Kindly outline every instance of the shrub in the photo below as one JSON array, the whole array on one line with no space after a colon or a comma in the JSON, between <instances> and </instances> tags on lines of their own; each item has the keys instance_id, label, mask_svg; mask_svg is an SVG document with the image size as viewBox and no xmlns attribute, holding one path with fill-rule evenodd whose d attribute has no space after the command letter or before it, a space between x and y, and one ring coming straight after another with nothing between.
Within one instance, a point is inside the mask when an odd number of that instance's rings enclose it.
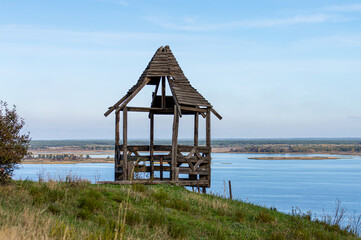
<instances>
[{"instance_id":1,"label":"shrub","mask_svg":"<svg viewBox=\"0 0 361 240\"><path fill-rule=\"evenodd\" d=\"M272 222L273 220L273 218L270 213L264 210L260 211L259 211L258 215L256 215L255 219L257 222L268 223Z\"/></svg>"},{"instance_id":2,"label":"shrub","mask_svg":"<svg viewBox=\"0 0 361 240\"><path fill-rule=\"evenodd\" d=\"M0 183L8 181L11 177L16 167L28 153L28 149L30 140L29 133L22 133L22 130L25 123L22 118L19 117L16 111L16 107L14 105L13 109L9 109L6 102L0 101Z\"/></svg>"}]
</instances>

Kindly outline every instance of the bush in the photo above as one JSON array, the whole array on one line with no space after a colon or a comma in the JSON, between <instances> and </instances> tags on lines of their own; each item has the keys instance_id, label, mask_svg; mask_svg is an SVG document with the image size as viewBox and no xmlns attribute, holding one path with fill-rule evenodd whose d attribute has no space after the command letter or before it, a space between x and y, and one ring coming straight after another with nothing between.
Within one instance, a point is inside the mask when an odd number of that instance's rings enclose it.
<instances>
[{"instance_id":1,"label":"bush","mask_svg":"<svg viewBox=\"0 0 361 240\"><path fill-rule=\"evenodd\" d=\"M22 133L25 123L22 118L19 117L16 111L16 107L14 105L13 109L9 109L6 102L0 101L0 183L8 181L11 177L16 167L28 153L28 149L30 140L29 133Z\"/></svg>"}]
</instances>

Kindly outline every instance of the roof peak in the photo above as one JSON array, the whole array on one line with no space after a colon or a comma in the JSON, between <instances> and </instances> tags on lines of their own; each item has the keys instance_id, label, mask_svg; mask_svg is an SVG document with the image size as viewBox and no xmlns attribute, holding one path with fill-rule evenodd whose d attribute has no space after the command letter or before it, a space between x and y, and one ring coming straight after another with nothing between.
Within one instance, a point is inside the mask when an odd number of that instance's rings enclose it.
<instances>
[{"instance_id":1,"label":"roof peak","mask_svg":"<svg viewBox=\"0 0 361 240\"><path fill-rule=\"evenodd\" d=\"M189 81L184 74L175 57L170 49L169 44L158 48L145 69L136 83L123 98L107 111L106 116L112 111L120 106L124 106L119 104L126 101L129 97L133 98L145 85L159 85L160 79L162 77L167 77L170 89L176 105L181 105L197 107L203 107L212 108L212 106L196 89L192 87Z\"/></svg>"}]
</instances>

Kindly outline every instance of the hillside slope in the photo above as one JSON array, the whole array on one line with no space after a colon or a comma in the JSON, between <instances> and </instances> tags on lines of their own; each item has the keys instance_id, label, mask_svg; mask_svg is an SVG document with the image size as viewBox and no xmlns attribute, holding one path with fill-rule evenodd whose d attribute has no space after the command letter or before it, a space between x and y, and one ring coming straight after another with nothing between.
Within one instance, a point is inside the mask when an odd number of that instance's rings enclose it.
<instances>
[{"instance_id":1,"label":"hillside slope","mask_svg":"<svg viewBox=\"0 0 361 240\"><path fill-rule=\"evenodd\" d=\"M60 182L48 182L14 181L7 185L0 186L0 239L150 239L294 239L355 239L355 236L341 230L337 227L307 220L307 216L287 215L275 211L250 204L218 197L190 192L180 187L172 186L150 186L138 185L128 186L92 185L77 179L68 179L68 183Z\"/></svg>"}]
</instances>

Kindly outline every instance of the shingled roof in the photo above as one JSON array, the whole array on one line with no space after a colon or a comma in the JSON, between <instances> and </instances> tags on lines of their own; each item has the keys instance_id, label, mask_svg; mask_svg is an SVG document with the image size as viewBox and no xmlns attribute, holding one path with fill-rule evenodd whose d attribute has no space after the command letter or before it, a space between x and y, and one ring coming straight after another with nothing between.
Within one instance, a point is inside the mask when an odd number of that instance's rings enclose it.
<instances>
[{"instance_id":1,"label":"shingled roof","mask_svg":"<svg viewBox=\"0 0 361 240\"><path fill-rule=\"evenodd\" d=\"M203 107L212 108L212 106L196 89L192 87L189 81L184 74L172 52L168 46L161 47L157 50L135 85L131 87L125 96L121 99L106 112L104 116L108 116L112 111L120 106L123 106L124 102L126 102L129 97L133 96L139 92L144 86L148 84L152 84L152 79L158 79L161 77L167 77L169 84L170 89L176 104L194 107ZM215 111L212 109L213 113Z\"/></svg>"}]
</instances>

